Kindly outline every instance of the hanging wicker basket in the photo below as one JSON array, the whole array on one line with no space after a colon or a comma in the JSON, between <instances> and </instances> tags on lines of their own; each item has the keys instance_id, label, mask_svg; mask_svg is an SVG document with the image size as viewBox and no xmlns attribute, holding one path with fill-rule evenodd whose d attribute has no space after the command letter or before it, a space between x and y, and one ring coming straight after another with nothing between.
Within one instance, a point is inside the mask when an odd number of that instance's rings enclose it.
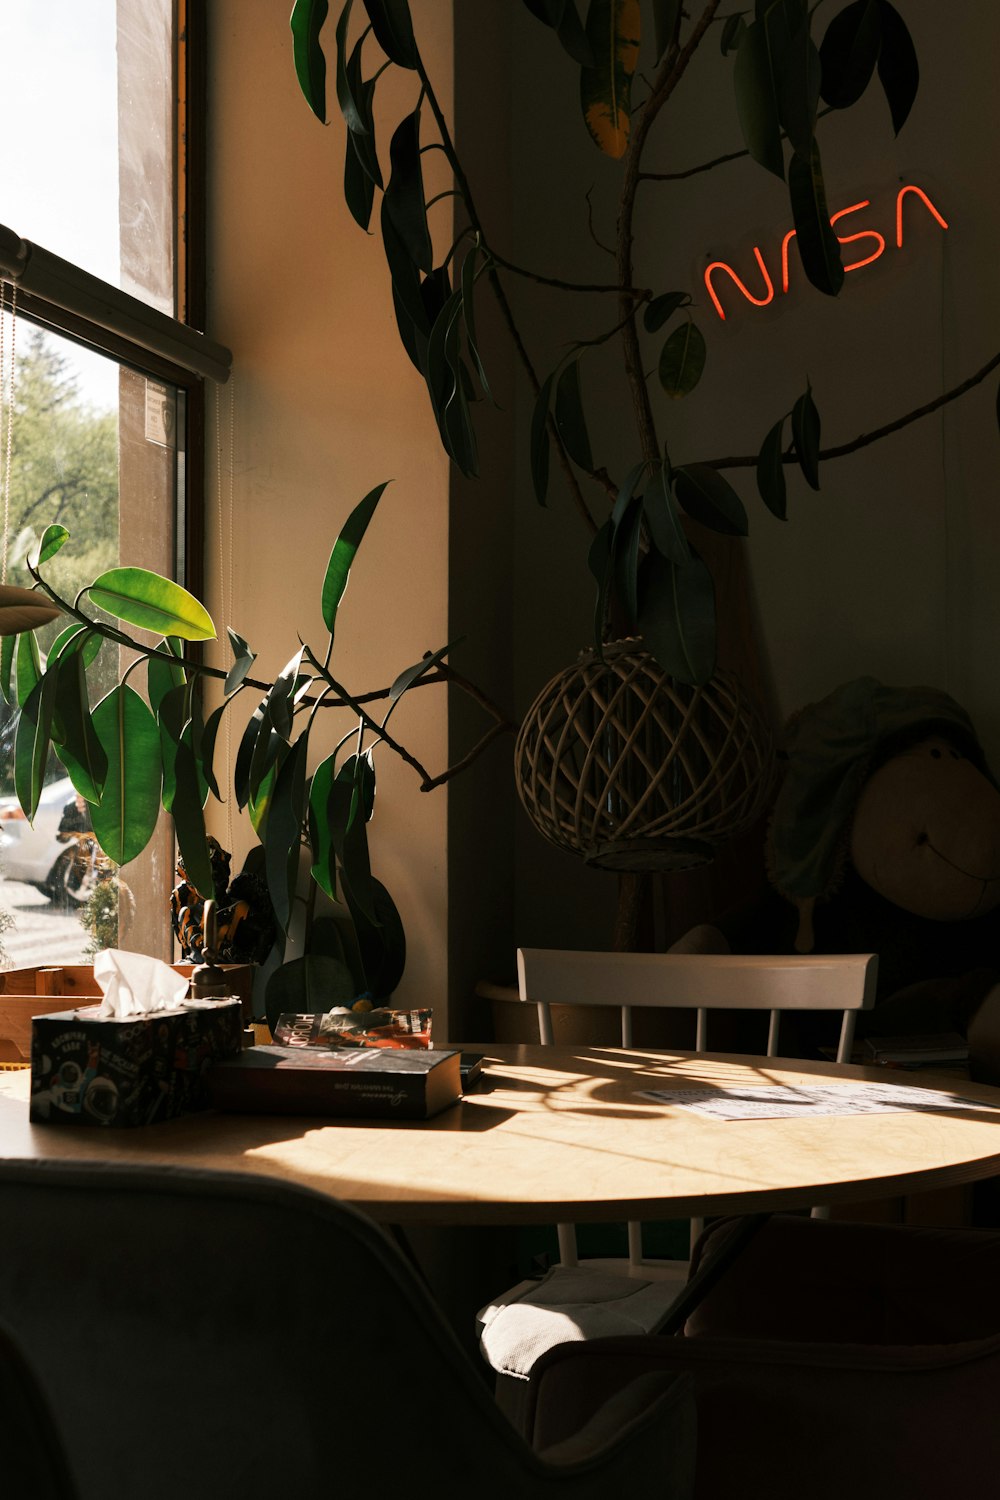
<instances>
[{"instance_id":1,"label":"hanging wicker basket","mask_svg":"<svg viewBox=\"0 0 1000 1500\"><path fill-rule=\"evenodd\" d=\"M522 725L515 748L515 772L520 800L539 831L553 844L582 856L589 864L620 871L673 871L708 862L720 845L747 829L764 809L774 766L772 738L764 719L735 679L720 671L701 689L687 686L669 678L635 638L606 644L601 660L593 649L582 653L575 664L551 680L535 700Z\"/></svg>"}]
</instances>

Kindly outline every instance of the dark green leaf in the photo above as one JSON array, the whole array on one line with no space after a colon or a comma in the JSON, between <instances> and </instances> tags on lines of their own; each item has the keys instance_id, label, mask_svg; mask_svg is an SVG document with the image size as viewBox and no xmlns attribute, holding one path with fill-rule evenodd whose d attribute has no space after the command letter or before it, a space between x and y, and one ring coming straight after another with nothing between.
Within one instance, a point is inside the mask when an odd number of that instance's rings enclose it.
<instances>
[{"instance_id":1,"label":"dark green leaf","mask_svg":"<svg viewBox=\"0 0 1000 1500\"><path fill-rule=\"evenodd\" d=\"M652 4L655 42L655 62L658 63L673 40L681 14L681 0L653 0Z\"/></svg>"},{"instance_id":2,"label":"dark green leaf","mask_svg":"<svg viewBox=\"0 0 1000 1500\"><path fill-rule=\"evenodd\" d=\"M5 635L0 640L0 690L5 701L12 705L17 700L12 681L15 653L19 637L14 635Z\"/></svg>"},{"instance_id":3,"label":"dark green leaf","mask_svg":"<svg viewBox=\"0 0 1000 1500\"><path fill-rule=\"evenodd\" d=\"M176 748L175 769L176 787L170 811L173 819L179 852L187 879L205 900L214 896L214 883L203 812L202 783L199 765L191 743L189 734L185 732Z\"/></svg>"},{"instance_id":4,"label":"dark green leaf","mask_svg":"<svg viewBox=\"0 0 1000 1500\"><path fill-rule=\"evenodd\" d=\"M692 391L698 383L703 372L706 358L706 347L704 338L697 326L689 319L671 334L664 345L660 356L658 372L661 385L670 399L680 399Z\"/></svg>"},{"instance_id":5,"label":"dark green leaf","mask_svg":"<svg viewBox=\"0 0 1000 1500\"><path fill-rule=\"evenodd\" d=\"M277 776L268 814L264 839L268 888L275 917L280 927L287 933L298 873L298 859L305 806L307 735L303 734L291 748Z\"/></svg>"},{"instance_id":6,"label":"dark green leaf","mask_svg":"<svg viewBox=\"0 0 1000 1500\"><path fill-rule=\"evenodd\" d=\"M652 299L645 307L643 317L644 327L649 332L656 332L663 326L677 309L691 303L691 296L685 292L675 291L662 294Z\"/></svg>"},{"instance_id":7,"label":"dark green leaf","mask_svg":"<svg viewBox=\"0 0 1000 1500\"><path fill-rule=\"evenodd\" d=\"M361 58L362 38L355 48L348 66L354 92L366 126L365 133L350 131L360 164L375 187L383 188L383 181L376 143L373 109L374 96L379 74L364 82L361 77Z\"/></svg>"},{"instance_id":8,"label":"dark green leaf","mask_svg":"<svg viewBox=\"0 0 1000 1500\"><path fill-rule=\"evenodd\" d=\"M397 322L400 308L404 311L418 333L425 339L429 336L431 324L426 311L419 271L387 211L384 196L380 216L384 252L390 272L394 296L397 303Z\"/></svg>"},{"instance_id":9,"label":"dark green leaf","mask_svg":"<svg viewBox=\"0 0 1000 1500\"><path fill-rule=\"evenodd\" d=\"M42 676L42 663L36 638L33 632L26 632L17 636L15 679L18 704L22 707Z\"/></svg>"},{"instance_id":10,"label":"dark green leaf","mask_svg":"<svg viewBox=\"0 0 1000 1500\"><path fill-rule=\"evenodd\" d=\"M352 216L363 230L368 230L374 204L375 184L362 165L356 143L359 138L348 130L345 147L344 192L345 201Z\"/></svg>"},{"instance_id":11,"label":"dark green leaf","mask_svg":"<svg viewBox=\"0 0 1000 1500\"><path fill-rule=\"evenodd\" d=\"M778 519L785 520L787 512L786 499L786 485L782 455L782 443L784 420L783 416L769 431L761 447L756 468L756 479L759 492L767 507Z\"/></svg>"},{"instance_id":12,"label":"dark green leaf","mask_svg":"<svg viewBox=\"0 0 1000 1500\"><path fill-rule=\"evenodd\" d=\"M296 0L289 20L293 36L293 58L300 89L313 112L321 122L325 124L325 84L326 62L319 40L319 35L328 13L328 0ZM344 12L349 12L351 0L347 0Z\"/></svg>"},{"instance_id":13,"label":"dark green leaf","mask_svg":"<svg viewBox=\"0 0 1000 1500\"><path fill-rule=\"evenodd\" d=\"M66 528L56 523L47 527L40 541L32 547L28 555L28 566L33 571L37 571L39 567L57 553L69 538L70 534Z\"/></svg>"},{"instance_id":14,"label":"dark green leaf","mask_svg":"<svg viewBox=\"0 0 1000 1500\"><path fill-rule=\"evenodd\" d=\"M96 661L105 640L100 634L81 623L73 623L61 632L52 643L47 657L50 665L69 653L82 650L84 666L88 668Z\"/></svg>"},{"instance_id":15,"label":"dark green leaf","mask_svg":"<svg viewBox=\"0 0 1000 1500\"><path fill-rule=\"evenodd\" d=\"M147 690L150 706L154 714L158 714L161 704L168 693L176 689L184 689L187 679L185 669L178 663L173 663L160 658L149 658L147 662ZM159 645L161 650L172 650L165 638Z\"/></svg>"},{"instance_id":16,"label":"dark green leaf","mask_svg":"<svg viewBox=\"0 0 1000 1500\"><path fill-rule=\"evenodd\" d=\"M84 655L79 649L65 655L52 670L57 672L55 711L60 727L59 756L76 790L91 803L99 801L108 769L107 757L95 731L91 717L85 672Z\"/></svg>"},{"instance_id":17,"label":"dark green leaf","mask_svg":"<svg viewBox=\"0 0 1000 1500\"><path fill-rule=\"evenodd\" d=\"M618 159L624 155L628 145L630 130L631 86L637 63L640 43L640 11L636 0L589 0L586 24L586 34L593 53L594 65L581 68L580 97L585 122L593 140L605 154Z\"/></svg>"},{"instance_id":18,"label":"dark green leaf","mask_svg":"<svg viewBox=\"0 0 1000 1500\"><path fill-rule=\"evenodd\" d=\"M292 730L292 709L300 679L300 670L304 648L300 647L299 651L285 664L275 681L267 697L267 718L272 728L286 741L290 741Z\"/></svg>"},{"instance_id":19,"label":"dark green leaf","mask_svg":"<svg viewBox=\"0 0 1000 1500\"><path fill-rule=\"evenodd\" d=\"M688 515L713 531L721 532L723 536L746 536L748 529L747 514L742 501L727 479L709 464L684 464L674 471L674 493Z\"/></svg>"},{"instance_id":20,"label":"dark green leaf","mask_svg":"<svg viewBox=\"0 0 1000 1500\"><path fill-rule=\"evenodd\" d=\"M889 0L878 0L882 34L882 42L878 63L878 74L890 109L894 131L898 135L908 117L919 87L919 65L911 37L903 19Z\"/></svg>"},{"instance_id":21,"label":"dark green leaf","mask_svg":"<svg viewBox=\"0 0 1000 1500\"><path fill-rule=\"evenodd\" d=\"M214 770L214 756L218 733L224 714L236 697L234 693L212 712L206 722L201 736L200 759L207 784L213 796L222 803L226 800L219 786Z\"/></svg>"},{"instance_id":22,"label":"dark green leaf","mask_svg":"<svg viewBox=\"0 0 1000 1500\"><path fill-rule=\"evenodd\" d=\"M352 800L349 814L338 852L340 859L342 885L353 914L356 908L372 925L377 925L378 919L374 909L374 896L367 836L367 824L374 795L374 774L370 759L366 754L346 762L339 779L344 783L347 773L353 772ZM334 841L337 842L337 833L334 829Z\"/></svg>"},{"instance_id":23,"label":"dark green leaf","mask_svg":"<svg viewBox=\"0 0 1000 1500\"><path fill-rule=\"evenodd\" d=\"M807 17L786 42L777 73L777 95L780 123L794 149L804 155L808 155L814 135L819 100L821 72L820 56L811 36Z\"/></svg>"},{"instance_id":24,"label":"dark green leaf","mask_svg":"<svg viewBox=\"0 0 1000 1500\"><path fill-rule=\"evenodd\" d=\"M635 492L636 488L649 466L646 462L642 461L631 469L627 475L617 494L611 517L613 528L617 528L620 524Z\"/></svg>"},{"instance_id":25,"label":"dark green leaf","mask_svg":"<svg viewBox=\"0 0 1000 1500\"><path fill-rule=\"evenodd\" d=\"M290 749L287 742L271 731L268 742L273 752L260 778L252 782L251 793L247 806L252 826L259 839L264 840L271 803L278 775Z\"/></svg>"},{"instance_id":26,"label":"dark green leaf","mask_svg":"<svg viewBox=\"0 0 1000 1500\"><path fill-rule=\"evenodd\" d=\"M160 755L162 766L162 802L167 813L172 811L177 789L176 776L176 764L178 748L189 720L188 701L188 687L182 683L168 688L158 700L155 706L156 719L160 740Z\"/></svg>"},{"instance_id":27,"label":"dark green leaf","mask_svg":"<svg viewBox=\"0 0 1000 1500\"><path fill-rule=\"evenodd\" d=\"M607 602L612 576L612 547L614 528L610 519L605 521L595 534L588 553L588 566L598 584L595 604L594 625L595 647L600 650L606 622Z\"/></svg>"},{"instance_id":28,"label":"dark green leaf","mask_svg":"<svg viewBox=\"0 0 1000 1500\"><path fill-rule=\"evenodd\" d=\"M137 856L147 845L155 828L160 807L161 775L159 733L155 719L139 695L126 684L120 684L98 703L93 714L94 728L107 758L108 768L100 803L91 809L94 832L103 850L116 864L124 865Z\"/></svg>"},{"instance_id":29,"label":"dark green leaf","mask_svg":"<svg viewBox=\"0 0 1000 1500\"><path fill-rule=\"evenodd\" d=\"M543 383L534 405L531 424L530 450L532 478L536 499L540 505L545 506L549 474L549 448L548 419L553 389L558 373L558 367Z\"/></svg>"},{"instance_id":30,"label":"dark green leaf","mask_svg":"<svg viewBox=\"0 0 1000 1500\"><path fill-rule=\"evenodd\" d=\"M881 44L881 25L877 0L854 0L847 7L831 20L820 47L822 74L821 94L825 102L833 108L847 108L859 100L873 76Z\"/></svg>"},{"instance_id":31,"label":"dark green leaf","mask_svg":"<svg viewBox=\"0 0 1000 1500\"><path fill-rule=\"evenodd\" d=\"M418 54L407 0L364 0L365 5L376 39L388 58L399 66L409 69L416 69L418 60Z\"/></svg>"},{"instance_id":32,"label":"dark green leaf","mask_svg":"<svg viewBox=\"0 0 1000 1500\"><path fill-rule=\"evenodd\" d=\"M449 644L425 656L418 662L398 675L391 686L389 696L389 706L382 722L383 729L391 714L405 692L441 661L452 648L454 642Z\"/></svg>"},{"instance_id":33,"label":"dark green leaf","mask_svg":"<svg viewBox=\"0 0 1000 1500\"><path fill-rule=\"evenodd\" d=\"M332 636L335 632L337 612L347 586L353 561L380 499L389 481L375 487L352 510L338 536L328 561L322 592L322 612L324 623Z\"/></svg>"},{"instance_id":34,"label":"dark green leaf","mask_svg":"<svg viewBox=\"0 0 1000 1500\"><path fill-rule=\"evenodd\" d=\"M810 282L827 295L837 295L843 283L844 275L839 242L831 224L826 199L818 144L814 140L809 158L793 153L789 167L789 191L796 233L796 242L803 267Z\"/></svg>"},{"instance_id":35,"label":"dark green leaf","mask_svg":"<svg viewBox=\"0 0 1000 1500\"><path fill-rule=\"evenodd\" d=\"M276 1028L281 1014L322 1014L339 1005L348 1005L356 998L357 988L350 971L344 963L334 958L315 954L309 954L279 965L268 979L265 993L266 1017L272 1029Z\"/></svg>"},{"instance_id":36,"label":"dark green leaf","mask_svg":"<svg viewBox=\"0 0 1000 1500\"><path fill-rule=\"evenodd\" d=\"M390 177L384 193L383 210L390 217L406 251L415 266L429 274L433 266L433 254L425 204L420 152L419 125L419 110L415 110L401 120L393 134L390 145Z\"/></svg>"},{"instance_id":37,"label":"dark green leaf","mask_svg":"<svg viewBox=\"0 0 1000 1500\"><path fill-rule=\"evenodd\" d=\"M682 565L690 560L690 548L670 487L670 474L667 464L657 467L643 498L644 511L654 546L665 557Z\"/></svg>"},{"instance_id":38,"label":"dark green leaf","mask_svg":"<svg viewBox=\"0 0 1000 1500\"><path fill-rule=\"evenodd\" d=\"M556 385L554 408L555 423L564 447L572 460L587 471L593 470L593 460L582 400L580 381L579 359L573 359L564 369Z\"/></svg>"},{"instance_id":39,"label":"dark green leaf","mask_svg":"<svg viewBox=\"0 0 1000 1500\"><path fill-rule=\"evenodd\" d=\"M727 56L730 52L738 47L746 27L744 13L740 12L728 16L722 28L720 39L720 49L723 56Z\"/></svg>"},{"instance_id":40,"label":"dark green leaf","mask_svg":"<svg viewBox=\"0 0 1000 1500\"><path fill-rule=\"evenodd\" d=\"M54 671L45 673L33 687L22 705L15 736L14 753L14 788L21 806L29 820L33 821L38 806L50 744L50 735L54 710L58 674Z\"/></svg>"},{"instance_id":41,"label":"dark green leaf","mask_svg":"<svg viewBox=\"0 0 1000 1500\"><path fill-rule=\"evenodd\" d=\"M612 540L613 554L613 574L617 595L630 620L636 621L639 607L638 592L638 573L643 515L642 497L635 496L627 507L621 522L616 529Z\"/></svg>"},{"instance_id":42,"label":"dark green leaf","mask_svg":"<svg viewBox=\"0 0 1000 1500\"><path fill-rule=\"evenodd\" d=\"M265 697L258 705L245 727L238 750L234 770L234 791L238 805L241 809L246 806L250 796L250 771L258 735L262 731L265 715L267 700ZM269 725L263 733L271 734Z\"/></svg>"},{"instance_id":43,"label":"dark green leaf","mask_svg":"<svg viewBox=\"0 0 1000 1500\"><path fill-rule=\"evenodd\" d=\"M487 398L495 403L484 366L479 352L475 321L475 269L478 250L474 247L467 255L463 263L461 280L462 292L462 313L465 326L468 348L476 368L477 375L483 392Z\"/></svg>"},{"instance_id":44,"label":"dark green leaf","mask_svg":"<svg viewBox=\"0 0 1000 1500\"><path fill-rule=\"evenodd\" d=\"M104 573L90 585L88 591L94 603L112 615L133 625L165 635L174 635L186 640L206 640L215 638L215 628L210 616L198 600L174 581L145 569L132 567L120 567Z\"/></svg>"},{"instance_id":45,"label":"dark green leaf","mask_svg":"<svg viewBox=\"0 0 1000 1500\"><path fill-rule=\"evenodd\" d=\"M368 128L360 95L360 42L354 50L358 63L352 79L348 64L347 43L348 29L353 0L346 0L336 28L336 90L339 108L350 133L365 134Z\"/></svg>"},{"instance_id":46,"label":"dark green leaf","mask_svg":"<svg viewBox=\"0 0 1000 1500\"><path fill-rule=\"evenodd\" d=\"M227 626L227 630L234 657L234 662L225 679L224 690L227 697L236 691L242 684L251 669L256 657L246 641L235 631Z\"/></svg>"},{"instance_id":47,"label":"dark green leaf","mask_svg":"<svg viewBox=\"0 0 1000 1500\"><path fill-rule=\"evenodd\" d=\"M683 682L698 686L708 681L715 671L716 643L714 587L710 571L695 553L688 564L679 566L662 557L658 551L651 551L645 559L641 584L641 605L638 623L647 648L665 672Z\"/></svg>"},{"instance_id":48,"label":"dark green leaf","mask_svg":"<svg viewBox=\"0 0 1000 1500\"><path fill-rule=\"evenodd\" d=\"M310 782L308 796L308 820L310 844L313 856L312 877L326 894L333 900L337 900L335 846L332 834L332 821L338 816L339 800L345 788L335 780L335 755L330 755L318 766ZM350 802L350 791L348 788L344 816L346 820Z\"/></svg>"},{"instance_id":49,"label":"dark green leaf","mask_svg":"<svg viewBox=\"0 0 1000 1500\"><path fill-rule=\"evenodd\" d=\"M817 492L820 487L818 472L821 420L811 394L811 387L795 402L791 415L793 441L797 458L806 481Z\"/></svg>"},{"instance_id":50,"label":"dark green leaf","mask_svg":"<svg viewBox=\"0 0 1000 1500\"><path fill-rule=\"evenodd\" d=\"M368 991L374 1000L390 996L401 980L405 966L406 950L404 929L397 909L384 885L373 877L371 884L374 921L370 922L356 900L349 882L344 882L345 898L353 918Z\"/></svg>"},{"instance_id":51,"label":"dark green leaf","mask_svg":"<svg viewBox=\"0 0 1000 1500\"><path fill-rule=\"evenodd\" d=\"M754 160L778 177L784 179L784 163L777 103L771 69L766 27L762 21L755 21L745 28L740 40L734 67L734 81L738 113L745 144Z\"/></svg>"},{"instance_id":52,"label":"dark green leaf","mask_svg":"<svg viewBox=\"0 0 1000 1500\"><path fill-rule=\"evenodd\" d=\"M576 8L575 0L564 0L561 16L556 26L557 34L561 44L568 55L583 67L592 67L595 61L593 49Z\"/></svg>"}]
</instances>

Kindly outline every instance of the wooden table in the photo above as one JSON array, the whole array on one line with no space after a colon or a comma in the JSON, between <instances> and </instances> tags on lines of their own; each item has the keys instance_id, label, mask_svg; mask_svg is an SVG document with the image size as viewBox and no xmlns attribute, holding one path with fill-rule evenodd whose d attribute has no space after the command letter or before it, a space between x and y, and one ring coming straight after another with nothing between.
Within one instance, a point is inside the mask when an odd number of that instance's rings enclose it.
<instances>
[{"instance_id":1,"label":"wooden table","mask_svg":"<svg viewBox=\"0 0 1000 1500\"><path fill-rule=\"evenodd\" d=\"M666 1219L837 1203L969 1182L1000 1173L1000 1112L977 1112L961 1107L964 1099L1000 1104L1000 1090L947 1078L825 1064L673 1052L477 1044L488 1059L485 1088L428 1123L326 1122L315 1118L202 1114L142 1129L118 1131L28 1124L28 1073L0 1075L0 1158L103 1160L251 1172L287 1179L352 1202L378 1220L400 1224L479 1225ZM909 1111L884 1115L719 1122L643 1100L637 1091L655 1087L862 1080L924 1082L955 1092L956 1108L944 1114Z\"/></svg>"}]
</instances>

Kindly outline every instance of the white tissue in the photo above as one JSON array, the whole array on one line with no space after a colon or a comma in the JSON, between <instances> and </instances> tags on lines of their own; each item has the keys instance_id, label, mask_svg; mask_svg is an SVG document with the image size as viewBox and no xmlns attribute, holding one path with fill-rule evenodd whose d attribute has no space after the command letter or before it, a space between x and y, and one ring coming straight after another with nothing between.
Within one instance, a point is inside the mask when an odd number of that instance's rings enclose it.
<instances>
[{"instance_id":1,"label":"white tissue","mask_svg":"<svg viewBox=\"0 0 1000 1500\"><path fill-rule=\"evenodd\" d=\"M184 1001L188 987L188 979L163 962L147 955L119 950L103 950L95 956L93 967L94 977L104 996L98 1013L100 1017L122 1019L176 1009Z\"/></svg>"}]
</instances>

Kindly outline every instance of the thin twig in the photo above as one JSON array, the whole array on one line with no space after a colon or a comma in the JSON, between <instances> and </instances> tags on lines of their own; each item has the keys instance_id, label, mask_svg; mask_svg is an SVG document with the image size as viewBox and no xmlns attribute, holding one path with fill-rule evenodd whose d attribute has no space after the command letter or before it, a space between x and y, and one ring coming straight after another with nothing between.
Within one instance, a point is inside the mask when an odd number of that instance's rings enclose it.
<instances>
[{"instance_id":1,"label":"thin twig","mask_svg":"<svg viewBox=\"0 0 1000 1500\"><path fill-rule=\"evenodd\" d=\"M651 172L639 172L639 181L672 181L683 180L711 170L720 165L749 156L748 148L724 154L695 166L681 171L663 173ZM817 120L832 112L832 105L817 112ZM787 139L787 134L781 133L781 140Z\"/></svg>"}]
</instances>

